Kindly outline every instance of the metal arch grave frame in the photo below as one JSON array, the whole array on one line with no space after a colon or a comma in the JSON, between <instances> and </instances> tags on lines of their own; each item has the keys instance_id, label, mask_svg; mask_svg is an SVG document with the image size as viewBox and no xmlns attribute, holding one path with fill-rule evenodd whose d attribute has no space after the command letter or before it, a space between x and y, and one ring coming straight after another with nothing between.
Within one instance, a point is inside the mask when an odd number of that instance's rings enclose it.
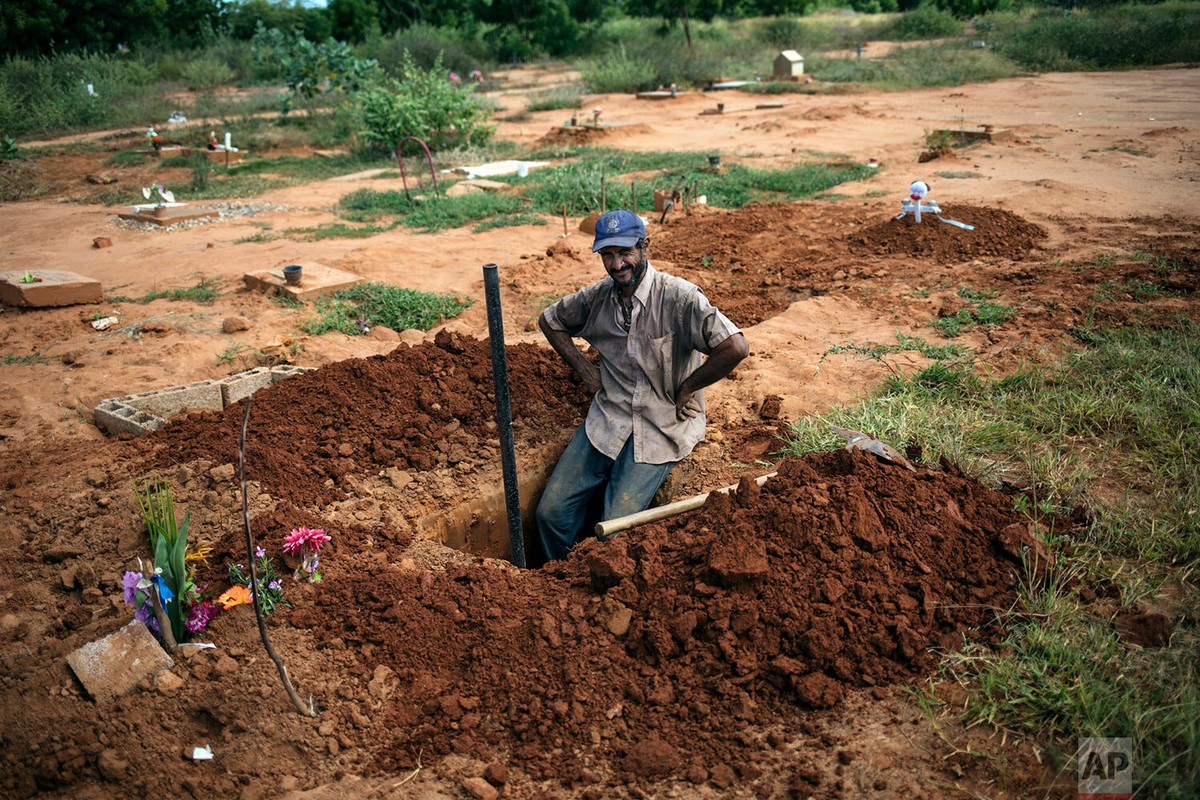
<instances>
[{"instance_id":1,"label":"metal arch grave frame","mask_svg":"<svg viewBox=\"0 0 1200 800\"><path fill-rule=\"evenodd\" d=\"M435 193L437 192L437 179L431 152L425 142L420 138L413 136L406 136L397 142L395 153L400 168L406 199L412 200L408 187L404 162L401 152L401 148L404 142L411 140L417 142L425 152Z\"/></svg>"}]
</instances>

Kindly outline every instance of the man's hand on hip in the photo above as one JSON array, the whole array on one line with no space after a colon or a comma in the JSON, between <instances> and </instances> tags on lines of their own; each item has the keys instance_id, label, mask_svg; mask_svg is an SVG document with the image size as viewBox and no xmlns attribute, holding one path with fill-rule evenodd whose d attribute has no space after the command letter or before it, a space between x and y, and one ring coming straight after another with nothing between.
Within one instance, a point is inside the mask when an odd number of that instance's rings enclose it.
<instances>
[{"instance_id":1,"label":"man's hand on hip","mask_svg":"<svg viewBox=\"0 0 1200 800\"><path fill-rule=\"evenodd\" d=\"M701 412L701 407L699 403L691 392L680 392L677 397L675 402L676 418L681 421L685 419L695 418Z\"/></svg>"}]
</instances>

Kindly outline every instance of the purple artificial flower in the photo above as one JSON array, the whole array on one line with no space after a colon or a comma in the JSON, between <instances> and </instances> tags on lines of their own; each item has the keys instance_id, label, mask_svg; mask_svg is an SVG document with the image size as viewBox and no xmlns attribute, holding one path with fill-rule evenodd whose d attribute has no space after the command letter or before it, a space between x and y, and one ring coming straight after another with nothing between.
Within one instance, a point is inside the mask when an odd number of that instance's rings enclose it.
<instances>
[{"instance_id":1,"label":"purple artificial flower","mask_svg":"<svg viewBox=\"0 0 1200 800\"><path fill-rule=\"evenodd\" d=\"M265 548L259 547L256 550L255 554L257 558L263 558L266 554Z\"/></svg>"},{"instance_id":2,"label":"purple artificial flower","mask_svg":"<svg viewBox=\"0 0 1200 800\"><path fill-rule=\"evenodd\" d=\"M141 573L136 571L125 571L122 582L124 590L124 602L129 605L137 605L137 601L136 594L138 582L142 579Z\"/></svg>"},{"instance_id":3,"label":"purple artificial flower","mask_svg":"<svg viewBox=\"0 0 1200 800\"><path fill-rule=\"evenodd\" d=\"M147 602L135 610L135 619L141 622L155 635L159 635L160 631L158 621L153 611L149 602Z\"/></svg>"}]
</instances>

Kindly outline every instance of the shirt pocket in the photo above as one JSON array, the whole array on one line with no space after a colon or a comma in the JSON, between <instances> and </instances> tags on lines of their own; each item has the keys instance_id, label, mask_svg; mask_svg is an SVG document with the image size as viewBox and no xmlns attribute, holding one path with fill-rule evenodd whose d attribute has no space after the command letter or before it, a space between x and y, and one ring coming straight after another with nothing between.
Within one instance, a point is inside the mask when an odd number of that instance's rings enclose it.
<instances>
[{"instance_id":1,"label":"shirt pocket","mask_svg":"<svg viewBox=\"0 0 1200 800\"><path fill-rule=\"evenodd\" d=\"M662 337L645 339L641 349L639 361L650 387L657 398L673 404L677 382L674 372L674 334L670 333Z\"/></svg>"}]
</instances>

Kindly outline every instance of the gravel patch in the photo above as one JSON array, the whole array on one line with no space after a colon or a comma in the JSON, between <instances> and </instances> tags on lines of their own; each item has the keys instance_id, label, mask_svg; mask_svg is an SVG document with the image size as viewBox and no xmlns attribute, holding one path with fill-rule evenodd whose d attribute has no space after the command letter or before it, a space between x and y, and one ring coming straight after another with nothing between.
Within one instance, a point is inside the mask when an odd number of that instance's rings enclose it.
<instances>
[{"instance_id":1,"label":"gravel patch","mask_svg":"<svg viewBox=\"0 0 1200 800\"><path fill-rule=\"evenodd\" d=\"M162 225L134 220L118 219L114 220L115 225L122 228L149 231L170 231L196 227L231 219L256 216L261 213L284 211L294 211L296 207L280 204L263 202L253 203L232 203L223 202L191 206L188 210L199 211L219 211L219 217L208 217L182 221L168 225Z\"/></svg>"}]
</instances>

